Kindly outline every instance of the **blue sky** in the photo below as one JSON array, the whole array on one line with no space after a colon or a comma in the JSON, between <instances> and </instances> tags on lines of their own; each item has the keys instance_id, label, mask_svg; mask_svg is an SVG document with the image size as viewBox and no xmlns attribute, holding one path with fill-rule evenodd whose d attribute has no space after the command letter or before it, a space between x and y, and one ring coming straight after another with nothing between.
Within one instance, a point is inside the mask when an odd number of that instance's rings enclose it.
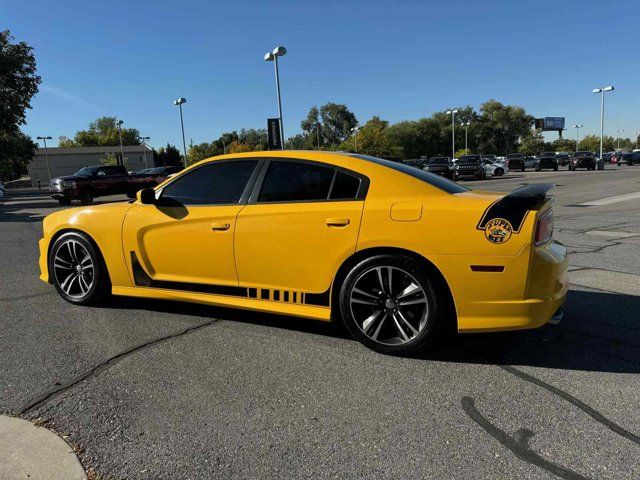
<instances>
[{"instance_id":1,"label":"blue sky","mask_svg":"<svg viewBox=\"0 0 640 480\"><path fill-rule=\"evenodd\" d=\"M607 97L605 134L623 128L627 137L640 129L640 74L638 50L640 43L640 10L636 1L448 1L396 2L387 1L237 2L186 1L160 2L5 0L0 3L1 22L18 39L33 45L43 82L24 129L30 135L70 136L101 115L115 115L148 136L156 148L169 142L180 146L179 116L172 100L183 95L189 101L184 107L187 142L211 141L222 132L244 127L265 128L266 117L277 116L273 65L262 60L265 51L284 44L290 53L280 63L285 131L287 137L300 131L299 125L311 106L331 101L348 105L362 124L374 114L393 122L426 116L450 106L478 105L490 98L523 106L535 116L566 116L567 124L584 123L581 134L599 132L599 98L590 92L594 87L613 84L617 90ZM573 137L575 130L564 133Z\"/></svg>"}]
</instances>

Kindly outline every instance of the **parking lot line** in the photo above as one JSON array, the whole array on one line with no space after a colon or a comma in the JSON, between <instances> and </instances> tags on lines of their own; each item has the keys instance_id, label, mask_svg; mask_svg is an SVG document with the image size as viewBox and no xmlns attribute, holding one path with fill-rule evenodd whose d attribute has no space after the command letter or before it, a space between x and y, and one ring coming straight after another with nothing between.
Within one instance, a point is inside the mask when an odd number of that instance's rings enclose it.
<instances>
[{"instance_id":1,"label":"parking lot line","mask_svg":"<svg viewBox=\"0 0 640 480\"><path fill-rule=\"evenodd\" d=\"M640 199L640 191L606 198L601 199L582 203L578 205L585 206L600 206L609 205L617 203L631 200Z\"/></svg>"}]
</instances>

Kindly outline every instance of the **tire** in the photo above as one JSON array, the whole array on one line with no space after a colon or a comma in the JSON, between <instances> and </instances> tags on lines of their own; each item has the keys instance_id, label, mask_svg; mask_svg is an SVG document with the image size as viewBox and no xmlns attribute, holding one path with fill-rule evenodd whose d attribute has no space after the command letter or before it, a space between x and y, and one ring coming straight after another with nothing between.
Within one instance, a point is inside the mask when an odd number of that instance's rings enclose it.
<instances>
[{"instance_id":1,"label":"tire","mask_svg":"<svg viewBox=\"0 0 640 480\"><path fill-rule=\"evenodd\" d=\"M81 205L85 206L90 205L93 203L93 197L91 191L87 190L83 190L80 194L80 199Z\"/></svg>"},{"instance_id":2,"label":"tire","mask_svg":"<svg viewBox=\"0 0 640 480\"><path fill-rule=\"evenodd\" d=\"M57 238L50 249L48 261L49 278L61 297L68 302L79 305L96 305L108 297L111 291L111 284L108 272L102 256L88 236L79 232L68 232Z\"/></svg>"},{"instance_id":3,"label":"tire","mask_svg":"<svg viewBox=\"0 0 640 480\"><path fill-rule=\"evenodd\" d=\"M535 168L536 173L537 172L540 172L541 170L541 168Z\"/></svg>"},{"instance_id":4,"label":"tire","mask_svg":"<svg viewBox=\"0 0 640 480\"><path fill-rule=\"evenodd\" d=\"M504 170L502 168L498 168L497 170L496 168L495 175L498 176L503 176L504 174Z\"/></svg>"},{"instance_id":5,"label":"tire","mask_svg":"<svg viewBox=\"0 0 640 480\"><path fill-rule=\"evenodd\" d=\"M345 327L353 337L369 348L381 353L397 355L409 355L426 349L436 340L444 322L439 318L440 312L444 311L440 304L442 296L437 295L434 284L424 270L418 266L416 261L405 256L384 254L373 256L358 263L347 275L341 287L339 301L340 311ZM402 306L400 302L416 302ZM389 286L389 275L391 275L391 290Z\"/></svg>"},{"instance_id":6,"label":"tire","mask_svg":"<svg viewBox=\"0 0 640 480\"><path fill-rule=\"evenodd\" d=\"M62 206L67 206L71 205L71 200L67 198L58 198L58 203Z\"/></svg>"},{"instance_id":7,"label":"tire","mask_svg":"<svg viewBox=\"0 0 640 480\"><path fill-rule=\"evenodd\" d=\"M558 171L558 165L555 165L553 169L554 171Z\"/></svg>"},{"instance_id":8,"label":"tire","mask_svg":"<svg viewBox=\"0 0 640 480\"><path fill-rule=\"evenodd\" d=\"M526 168L524 166L521 168L521 172L525 172Z\"/></svg>"}]
</instances>

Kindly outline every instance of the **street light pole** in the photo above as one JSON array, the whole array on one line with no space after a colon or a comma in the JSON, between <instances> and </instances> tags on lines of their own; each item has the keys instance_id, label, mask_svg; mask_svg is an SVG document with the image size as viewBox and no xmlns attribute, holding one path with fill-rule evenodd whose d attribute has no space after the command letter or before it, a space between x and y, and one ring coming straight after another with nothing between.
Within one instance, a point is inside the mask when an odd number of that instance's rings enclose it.
<instances>
[{"instance_id":1,"label":"street light pole","mask_svg":"<svg viewBox=\"0 0 640 480\"><path fill-rule=\"evenodd\" d=\"M150 137L146 136L148 137L139 137L139 140L142 141L143 147L146 147L148 148L145 141L150 140ZM144 156L145 169L146 168L148 168L146 152L146 148L143 150Z\"/></svg>"},{"instance_id":2,"label":"street light pole","mask_svg":"<svg viewBox=\"0 0 640 480\"><path fill-rule=\"evenodd\" d=\"M282 148L284 151L285 145L284 132L281 97L278 62L278 57L286 55L287 51L284 46L279 46L274 48L272 52L267 52L264 56L265 61L274 61L276 85L278 107L279 115L280 126L281 142Z\"/></svg>"},{"instance_id":3,"label":"street light pole","mask_svg":"<svg viewBox=\"0 0 640 480\"><path fill-rule=\"evenodd\" d=\"M184 167L187 168L187 154L185 137L184 128L182 108L182 104L187 102L186 98L181 97L174 101L174 105L179 106L180 117L182 136L183 143L184 161Z\"/></svg>"},{"instance_id":4,"label":"street light pole","mask_svg":"<svg viewBox=\"0 0 640 480\"><path fill-rule=\"evenodd\" d=\"M592 90L593 93L601 93L601 116L600 149L600 159L603 155L603 143L604 121L604 102L605 92L611 91L615 90L613 86L607 86L605 87L597 88Z\"/></svg>"},{"instance_id":5,"label":"street light pole","mask_svg":"<svg viewBox=\"0 0 640 480\"><path fill-rule=\"evenodd\" d=\"M617 145L617 149L620 150L620 134L624 132L624 129L616 130L617 134L618 133Z\"/></svg>"},{"instance_id":6,"label":"street light pole","mask_svg":"<svg viewBox=\"0 0 640 480\"><path fill-rule=\"evenodd\" d=\"M357 154L357 134L360 127L356 126L350 129L353 134L354 144L354 150Z\"/></svg>"},{"instance_id":7,"label":"street light pole","mask_svg":"<svg viewBox=\"0 0 640 480\"><path fill-rule=\"evenodd\" d=\"M48 158L48 152L46 142L47 139L51 140L53 138L50 136L38 136L37 139L39 139L43 140L44 144L45 156L47 169L49 182L50 182L51 178L50 168Z\"/></svg>"},{"instance_id":8,"label":"street light pole","mask_svg":"<svg viewBox=\"0 0 640 480\"><path fill-rule=\"evenodd\" d=\"M119 135L119 140L121 152L121 165L124 165L124 154L123 149L122 132L122 128L123 120L119 120L117 123Z\"/></svg>"},{"instance_id":9,"label":"street light pole","mask_svg":"<svg viewBox=\"0 0 640 480\"><path fill-rule=\"evenodd\" d=\"M317 144L319 150L320 148L320 124L319 121L316 125L317 140Z\"/></svg>"},{"instance_id":10,"label":"street light pole","mask_svg":"<svg viewBox=\"0 0 640 480\"><path fill-rule=\"evenodd\" d=\"M452 119L452 160L455 156L455 113L459 112L458 111L457 109L451 109L446 111L446 113L451 115Z\"/></svg>"},{"instance_id":11,"label":"street light pole","mask_svg":"<svg viewBox=\"0 0 640 480\"><path fill-rule=\"evenodd\" d=\"M579 137L579 128L583 127L583 124L577 124L572 127L576 128L576 146L575 151L578 151Z\"/></svg>"},{"instance_id":12,"label":"street light pole","mask_svg":"<svg viewBox=\"0 0 640 480\"><path fill-rule=\"evenodd\" d=\"M465 153L467 154L469 153L468 148L468 128L470 124L470 122L468 121L462 124L465 128Z\"/></svg>"}]
</instances>

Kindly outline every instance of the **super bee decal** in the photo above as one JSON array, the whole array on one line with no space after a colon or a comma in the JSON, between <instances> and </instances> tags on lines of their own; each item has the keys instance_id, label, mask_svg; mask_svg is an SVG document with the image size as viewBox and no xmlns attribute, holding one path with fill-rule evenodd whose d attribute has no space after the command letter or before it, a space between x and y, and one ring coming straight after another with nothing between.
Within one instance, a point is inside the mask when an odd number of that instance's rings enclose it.
<instances>
[{"instance_id":1,"label":"super bee decal","mask_svg":"<svg viewBox=\"0 0 640 480\"><path fill-rule=\"evenodd\" d=\"M491 242L499 244L507 242L510 238L513 232L513 228L510 222L502 218L496 218L489 221L486 225L484 230L486 238Z\"/></svg>"}]
</instances>

